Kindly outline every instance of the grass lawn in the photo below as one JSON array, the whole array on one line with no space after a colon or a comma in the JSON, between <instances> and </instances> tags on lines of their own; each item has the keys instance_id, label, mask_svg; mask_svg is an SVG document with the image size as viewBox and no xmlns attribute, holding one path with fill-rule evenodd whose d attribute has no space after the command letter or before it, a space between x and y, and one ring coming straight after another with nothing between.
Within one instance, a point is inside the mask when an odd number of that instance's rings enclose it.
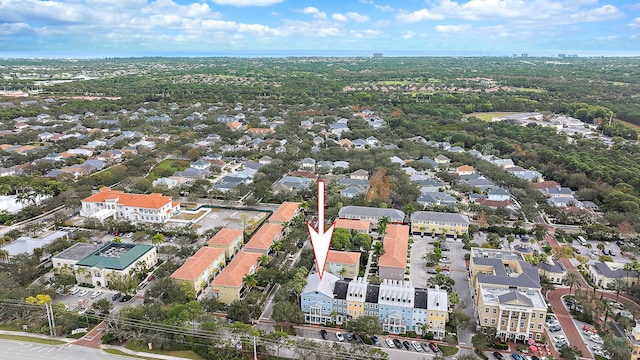
<instances>
[{"instance_id":1,"label":"grass lawn","mask_svg":"<svg viewBox=\"0 0 640 360\"><path fill-rule=\"evenodd\" d=\"M26 336L20 335L10 335L0 334L0 339L13 340L23 341L51 345L62 345L67 344L67 342L56 340L46 339L35 337Z\"/></svg>"},{"instance_id":2,"label":"grass lawn","mask_svg":"<svg viewBox=\"0 0 640 360\"><path fill-rule=\"evenodd\" d=\"M451 356L457 353L458 352L458 348L456 347L439 344L438 347L442 352L444 356Z\"/></svg>"},{"instance_id":3,"label":"grass lawn","mask_svg":"<svg viewBox=\"0 0 640 360\"><path fill-rule=\"evenodd\" d=\"M172 217L173 219L186 220L193 220L201 216L206 212L205 210L201 210L196 213L187 213L181 212L179 215Z\"/></svg>"},{"instance_id":4,"label":"grass lawn","mask_svg":"<svg viewBox=\"0 0 640 360\"><path fill-rule=\"evenodd\" d=\"M104 352L111 354L117 355L126 356L134 358L144 359L153 360L157 360L157 358L148 357L135 355L129 354L119 350L115 349L103 349Z\"/></svg>"},{"instance_id":5,"label":"grass lawn","mask_svg":"<svg viewBox=\"0 0 640 360\"><path fill-rule=\"evenodd\" d=\"M126 348L133 351L144 352L163 355L178 357L189 359L198 360L203 360L203 358L198 355L190 350L169 351L165 350L149 350L145 343L143 344L135 342L132 342L128 344L127 343Z\"/></svg>"},{"instance_id":6,"label":"grass lawn","mask_svg":"<svg viewBox=\"0 0 640 360\"><path fill-rule=\"evenodd\" d=\"M499 117L511 114L515 114L517 112L476 112L465 115L468 117L474 116L484 121L490 121L495 117Z\"/></svg>"},{"instance_id":7,"label":"grass lawn","mask_svg":"<svg viewBox=\"0 0 640 360\"><path fill-rule=\"evenodd\" d=\"M170 159L166 159L159 163L154 166L154 167L147 177L148 181L153 181L161 177L170 176L176 171L182 171L186 169L190 165L190 161L186 160Z\"/></svg>"}]
</instances>

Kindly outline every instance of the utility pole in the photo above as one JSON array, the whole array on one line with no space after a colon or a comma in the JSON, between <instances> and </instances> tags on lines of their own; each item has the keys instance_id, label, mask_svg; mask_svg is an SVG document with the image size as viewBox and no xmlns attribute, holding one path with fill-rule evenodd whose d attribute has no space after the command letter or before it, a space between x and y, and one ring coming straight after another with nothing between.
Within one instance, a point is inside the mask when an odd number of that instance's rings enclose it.
<instances>
[{"instance_id":1,"label":"utility pole","mask_svg":"<svg viewBox=\"0 0 640 360\"><path fill-rule=\"evenodd\" d=\"M257 350L256 341L256 337L254 334L253 338L254 342L253 346L254 348L254 360L257 360Z\"/></svg>"}]
</instances>

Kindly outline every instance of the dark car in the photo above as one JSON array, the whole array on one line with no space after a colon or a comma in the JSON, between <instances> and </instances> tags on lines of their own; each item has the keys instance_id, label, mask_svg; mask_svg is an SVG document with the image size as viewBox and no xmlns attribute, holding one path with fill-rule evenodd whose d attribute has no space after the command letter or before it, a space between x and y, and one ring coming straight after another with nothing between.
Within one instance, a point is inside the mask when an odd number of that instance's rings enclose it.
<instances>
[{"instance_id":1,"label":"dark car","mask_svg":"<svg viewBox=\"0 0 640 360\"><path fill-rule=\"evenodd\" d=\"M420 343L420 345L424 352L426 352L430 349L427 343Z\"/></svg>"},{"instance_id":2,"label":"dark car","mask_svg":"<svg viewBox=\"0 0 640 360\"><path fill-rule=\"evenodd\" d=\"M324 340L328 340L328 335L326 330L324 329L323 328L320 332L322 337Z\"/></svg>"},{"instance_id":3,"label":"dark car","mask_svg":"<svg viewBox=\"0 0 640 360\"><path fill-rule=\"evenodd\" d=\"M402 343L399 339L395 338L394 337L393 342L396 347L396 348L401 349L402 347Z\"/></svg>"},{"instance_id":4,"label":"dark car","mask_svg":"<svg viewBox=\"0 0 640 360\"><path fill-rule=\"evenodd\" d=\"M495 351L497 352L493 352L493 355L496 359L500 360L504 360L504 358L503 354L500 354L502 353Z\"/></svg>"},{"instance_id":5,"label":"dark car","mask_svg":"<svg viewBox=\"0 0 640 360\"><path fill-rule=\"evenodd\" d=\"M442 251L450 251L450 248L446 246L442 245L440 247Z\"/></svg>"},{"instance_id":6,"label":"dark car","mask_svg":"<svg viewBox=\"0 0 640 360\"><path fill-rule=\"evenodd\" d=\"M521 355L514 352L514 353L511 354L512 358L515 360L524 360L524 359Z\"/></svg>"},{"instance_id":7,"label":"dark car","mask_svg":"<svg viewBox=\"0 0 640 360\"><path fill-rule=\"evenodd\" d=\"M437 353L439 350L437 344L433 342L430 342L429 345L430 349L435 353Z\"/></svg>"},{"instance_id":8,"label":"dark car","mask_svg":"<svg viewBox=\"0 0 640 360\"><path fill-rule=\"evenodd\" d=\"M371 336L371 340L374 345L380 345L380 341L378 337L376 335L372 335L374 336Z\"/></svg>"},{"instance_id":9,"label":"dark car","mask_svg":"<svg viewBox=\"0 0 640 360\"><path fill-rule=\"evenodd\" d=\"M412 347L410 343L406 340L402 342L403 346L408 350L410 351Z\"/></svg>"},{"instance_id":10,"label":"dark car","mask_svg":"<svg viewBox=\"0 0 640 360\"><path fill-rule=\"evenodd\" d=\"M120 293L118 293L114 294L111 298L111 300L115 302L116 301L118 300L121 295Z\"/></svg>"},{"instance_id":11,"label":"dark car","mask_svg":"<svg viewBox=\"0 0 640 360\"><path fill-rule=\"evenodd\" d=\"M616 245L620 247L624 245L624 242L623 242L619 240L617 242L616 240Z\"/></svg>"},{"instance_id":12,"label":"dark car","mask_svg":"<svg viewBox=\"0 0 640 360\"><path fill-rule=\"evenodd\" d=\"M126 295L128 296L122 296L119 300L119 302L126 302L132 299L134 297L130 295Z\"/></svg>"},{"instance_id":13,"label":"dark car","mask_svg":"<svg viewBox=\"0 0 640 360\"><path fill-rule=\"evenodd\" d=\"M352 341L353 339L353 333L349 332L347 332L345 336L346 336L346 340L348 341Z\"/></svg>"},{"instance_id":14,"label":"dark car","mask_svg":"<svg viewBox=\"0 0 640 360\"><path fill-rule=\"evenodd\" d=\"M536 356L531 356L531 359L534 360L540 360L540 358Z\"/></svg>"},{"instance_id":15,"label":"dark car","mask_svg":"<svg viewBox=\"0 0 640 360\"><path fill-rule=\"evenodd\" d=\"M362 343L363 341L361 337L359 336L361 335L355 334L354 335L355 341L359 343Z\"/></svg>"}]
</instances>

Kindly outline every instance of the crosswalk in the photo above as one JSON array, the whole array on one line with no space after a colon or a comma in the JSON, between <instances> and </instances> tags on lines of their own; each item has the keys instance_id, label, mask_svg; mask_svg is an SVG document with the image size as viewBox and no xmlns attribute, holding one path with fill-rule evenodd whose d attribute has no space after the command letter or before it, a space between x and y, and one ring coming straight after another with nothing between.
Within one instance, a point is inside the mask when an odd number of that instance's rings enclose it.
<instances>
[{"instance_id":1,"label":"crosswalk","mask_svg":"<svg viewBox=\"0 0 640 360\"><path fill-rule=\"evenodd\" d=\"M37 343L21 343L20 345L29 352L34 353L48 353L62 350L71 345L72 344L67 344L56 346L36 344Z\"/></svg>"}]
</instances>

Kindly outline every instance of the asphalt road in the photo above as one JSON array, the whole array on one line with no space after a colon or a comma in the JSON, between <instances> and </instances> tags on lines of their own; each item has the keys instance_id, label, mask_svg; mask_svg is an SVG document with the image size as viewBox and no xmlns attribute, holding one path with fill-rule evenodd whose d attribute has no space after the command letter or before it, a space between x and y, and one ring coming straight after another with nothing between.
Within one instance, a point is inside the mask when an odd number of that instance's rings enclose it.
<instances>
[{"instance_id":1,"label":"asphalt road","mask_svg":"<svg viewBox=\"0 0 640 360\"><path fill-rule=\"evenodd\" d=\"M68 344L62 345L48 345L21 341L7 340L2 339L0 342L0 359L7 360L21 360L25 359L36 360L57 360L80 359L85 359L100 360L107 359L111 360L116 359L130 359L129 357L114 355L106 353L101 350L80 346Z\"/></svg>"}]
</instances>

